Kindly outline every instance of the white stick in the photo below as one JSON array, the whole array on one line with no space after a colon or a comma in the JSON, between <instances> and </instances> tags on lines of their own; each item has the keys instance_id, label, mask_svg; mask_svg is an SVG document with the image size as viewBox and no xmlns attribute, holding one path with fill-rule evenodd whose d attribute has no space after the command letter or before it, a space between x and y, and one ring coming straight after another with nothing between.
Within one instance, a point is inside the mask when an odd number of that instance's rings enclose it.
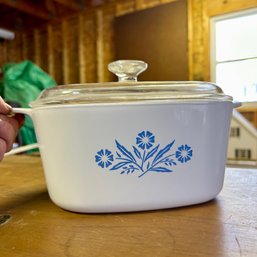
<instances>
[{"instance_id":1,"label":"white stick","mask_svg":"<svg viewBox=\"0 0 257 257\"><path fill-rule=\"evenodd\" d=\"M13 155L15 154L25 152L29 150L31 150L39 147L39 144L37 143L33 144L31 144L19 147L13 149L9 152L5 153L4 157L5 156Z\"/></svg>"}]
</instances>

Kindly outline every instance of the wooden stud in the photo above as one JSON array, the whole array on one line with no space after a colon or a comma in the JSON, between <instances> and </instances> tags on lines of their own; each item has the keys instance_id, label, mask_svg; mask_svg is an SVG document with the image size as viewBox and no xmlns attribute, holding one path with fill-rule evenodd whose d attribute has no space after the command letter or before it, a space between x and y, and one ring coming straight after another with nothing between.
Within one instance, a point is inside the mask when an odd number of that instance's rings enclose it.
<instances>
[{"instance_id":1,"label":"wooden stud","mask_svg":"<svg viewBox=\"0 0 257 257\"><path fill-rule=\"evenodd\" d=\"M53 39L53 29L52 25L48 25L47 28L47 41L48 55L47 53L48 59L48 73L51 75L49 76L55 77L55 72L54 57L53 48L54 50Z\"/></svg>"},{"instance_id":2,"label":"wooden stud","mask_svg":"<svg viewBox=\"0 0 257 257\"><path fill-rule=\"evenodd\" d=\"M6 52L7 44L5 42L1 42L3 43L0 43L0 79L1 77L2 71L2 67L6 64L7 60L6 55L7 50Z\"/></svg>"},{"instance_id":3,"label":"wooden stud","mask_svg":"<svg viewBox=\"0 0 257 257\"><path fill-rule=\"evenodd\" d=\"M79 16L79 20L78 31L79 31L78 36L78 47L79 55L78 53L79 63L79 82L82 83L86 82L87 79L86 74L86 64L85 45L85 40L86 40L84 32L85 28L84 27L84 15L80 14Z\"/></svg>"},{"instance_id":4,"label":"wooden stud","mask_svg":"<svg viewBox=\"0 0 257 257\"><path fill-rule=\"evenodd\" d=\"M104 71L103 73L104 65L104 57L103 42L104 38L103 37L104 33L103 28L103 11L102 9L98 9L96 13L97 17L97 81L99 82L103 82L104 80Z\"/></svg>"},{"instance_id":5,"label":"wooden stud","mask_svg":"<svg viewBox=\"0 0 257 257\"><path fill-rule=\"evenodd\" d=\"M99 26L100 32L100 38L97 39L102 42L100 44L101 48L100 50L101 62L101 81L112 81L113 79L113 75L109 72L107 67L110 62L114 60L114 20L115 8L111 3L103 8L102 9L102 14L100 28Z\"/></svg>"},{"instance_id":6,"label":"wooden stud","mask_svg":"<svg viewBox=\"0 0 257 257\"><path fill-rule=\"evenodd\" d=\"M40 38L39 31L40 30L36 29L34 31L34 41L35 51L34 49L35 53L35 57L34 55L35 63L39 66L41 66L41 62L40 49Z\"/></svg>"},{"instance_id":7,"label":"wooden stud","mask_svg":"<svg viewBox=\"0 0 257 257\"><path fill-rule=\"evenodd\" d=\"M63 68L62 66L63 80L64 84L68 84L69 82L69 58L68 51L69 47L68 42L68 34L67 29L68 23L67 25L67 20L63 20L62 23L62 33L63 51Z\"/></svg>"},{"instance_id":8,"label":"wooden stud","mask_svg":"<svg viewBox=\"0 0 257 257\"><path fill-rule=\"evenodd\" d=\"M203 73L204 68L204 58L205 58L203 54L204 48L203 44L204 40L204 25L203 27L204 19L204 8L203 8L205 0L188 0L188 47L189 51L188 53L189 79L198 81L205 80L205 77Z\"/></svg>"},{"instance_id":9,"label":"wooden stud","mask_svg":"<svg viewBox=\"0 0 257 257\"><path fill-rule=\"evenodd\" d=\"M28 58L27 45L27 38L25 33L22 33L21 37L22 37L22 59L24 60Z\"/></svg>"},{"instance_id":10,"label":"wooden stud","mask_svg":"<svg viewBox=\"0 0 257 257\"><path fill-rule=\"evenodd\" d=\"M98 39L97 36L97 20L96 13L94 12L86 12L83 18L83 52L79 54L80 58L84 58L85 72L86 72L85 77L85 81L82 82L97 82L97 62L98 64L97 57L97 43L96 43Z\"/></svg>"}]
</instances>

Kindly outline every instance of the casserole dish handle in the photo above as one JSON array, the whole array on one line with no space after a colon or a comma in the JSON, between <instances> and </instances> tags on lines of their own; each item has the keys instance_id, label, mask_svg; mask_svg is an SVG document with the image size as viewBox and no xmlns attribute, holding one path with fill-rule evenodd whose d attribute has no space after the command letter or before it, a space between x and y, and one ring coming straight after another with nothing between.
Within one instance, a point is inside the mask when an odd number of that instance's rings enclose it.
<instances>
[{"instance_id":1,"label":"casserole dish handle","mask_svg":"<svg viewBox=\"0 0 257 257\"><path fill-rule=\"evenodd\" d=\"M241 102L237 101L233 101L233 108L237 108L241 106L243 104Z\"/></svg>"},{"instance_id":2,"label":"casserole dish handle","mask_svg":"<svg viewBox=\"0 0 257 257\"><path fill-rule=\"evenodd\" d=\"M39 148L39 144L37 143L33 143L35 144L31 144L23 146L22 146L15 148L10 151L6 153L5 154L4 156L12 155L28 151L34 149ZM12 116L16 114L14 113L24 114L29 116L32 117L32 112L33 112L31 108L12 108L9 115L7 116Z\"/></svg>"}]
</instances>

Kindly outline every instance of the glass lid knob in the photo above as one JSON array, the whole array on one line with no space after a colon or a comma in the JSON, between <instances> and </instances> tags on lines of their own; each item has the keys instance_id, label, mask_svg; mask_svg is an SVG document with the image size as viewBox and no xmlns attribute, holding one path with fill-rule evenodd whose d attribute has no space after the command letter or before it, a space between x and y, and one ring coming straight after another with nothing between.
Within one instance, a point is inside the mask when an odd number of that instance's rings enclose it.
<instances>
[{"instance_id":1,"label":"glass lid knob","mask_svg":"<svg viewBox=\"0 0 257 257\"><path fill-rule=\"evenodd\" d=\"M137 60L120 60L113 62L108 65L108 69L118 77L118 81L122 82L126 81L129 82L129 81L133 82L137 81L137 76L141 73L146 70L148 65L145 62Z\"/></svg>"}]
</instances>

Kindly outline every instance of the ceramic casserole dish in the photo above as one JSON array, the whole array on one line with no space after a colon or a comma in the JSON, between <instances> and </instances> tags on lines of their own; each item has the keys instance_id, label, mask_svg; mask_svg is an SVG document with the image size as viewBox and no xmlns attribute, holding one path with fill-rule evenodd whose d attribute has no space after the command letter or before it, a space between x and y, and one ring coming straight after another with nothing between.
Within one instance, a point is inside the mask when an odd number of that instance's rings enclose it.
<instances>
[{"instance_id":1,"label":"ceramic casserole dish","mask_svg":"<svg viewBox=\"0 0 257 257\"><path fill-rule=\"evenodd\" d=\"M235 105L231 97L224 94L220 88L214 84L202 82L137 82L137 75L146 69L146 63L139 61L117 61L109 65L109 69L119 77L119 82L59 86L43 91L37 100L31 103L31 109L16 109L12 111L27 114L32 118L36 132L43 164L48 191L52 201L62 208L72 211L85 213L110 212L124 212L150 210L190 205L205 202L211 200L221 191L223 184L230 124L232 110Z\"/></svg>"}]
</instances>

